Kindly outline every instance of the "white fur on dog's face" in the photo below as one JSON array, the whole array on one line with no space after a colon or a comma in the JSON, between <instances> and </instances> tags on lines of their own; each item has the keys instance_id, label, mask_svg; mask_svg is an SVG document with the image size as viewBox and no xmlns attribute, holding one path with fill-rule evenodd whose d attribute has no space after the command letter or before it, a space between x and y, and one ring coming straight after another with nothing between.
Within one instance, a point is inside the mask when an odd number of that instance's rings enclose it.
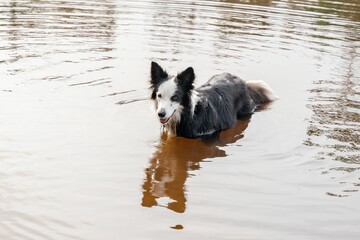
<instances>
[{"instance_id":1,"label":"white fur on dog's face","mask_svg":"<svg viewBox=\"0 0 360 240\"><path fill-rule=\"evenodd\" d=\"M173 77L160 85L156 94L156 111L159 117L161 123L164 124L168 123L171 120L177 121L180 119L180 115L182 108L180 102L180 96L176 93L177 87L177 85L175 81L175 77Z\"/></svg>"}]
</instances>

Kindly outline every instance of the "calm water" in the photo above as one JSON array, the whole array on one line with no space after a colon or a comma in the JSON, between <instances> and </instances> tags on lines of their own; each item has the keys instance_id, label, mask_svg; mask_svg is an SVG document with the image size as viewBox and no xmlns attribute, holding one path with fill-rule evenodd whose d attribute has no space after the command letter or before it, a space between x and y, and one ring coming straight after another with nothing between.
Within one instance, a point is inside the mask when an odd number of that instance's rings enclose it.
<instances>
[{"instance_id":1,"label":"calm water","mask_svg":"<svg viewBox=\"0 0 360 240\"><path fill-rule=\"evenodd\" d=\"M154 0L117 1L113 0L6 0L0 2L0 240L44 240L193 239L360 239L360 2L356 0L302 0L176 1ZM236 74L246 80L265 80L281 99L246 119L241 120L237 126L222 133L219 139L209 142L178 138L164 139L148 98L149 67L153 59L173 73L192 65L197 75L197 86L214 74L227 71Z\"/></svg>"}]
</instances>

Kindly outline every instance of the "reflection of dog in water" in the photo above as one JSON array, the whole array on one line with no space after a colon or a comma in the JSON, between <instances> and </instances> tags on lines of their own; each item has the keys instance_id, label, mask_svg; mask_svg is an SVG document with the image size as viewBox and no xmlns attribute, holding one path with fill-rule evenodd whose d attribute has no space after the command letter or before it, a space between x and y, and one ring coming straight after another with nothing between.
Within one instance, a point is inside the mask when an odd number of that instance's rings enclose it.
<instances>
[{"instance_id":1,"label":"reflection of dog in water","mask_svg":"<svg viewBox=\"0 0 360 240\"><path fill-rule=\"evenodd\" d=\"M271 102L276 98L273 92L265 82L259 81L251 81L245 82L236 76L226 73L213 76L208 82L198 88L194 89L193 83L195 79L194 69L190 67L178 74L173 76L169 75L156 63L152 61L151 68L151 74L150 87L152 91L150 99L154 100L156 111L160 121L168 134L189 138L195 138L208 135L215 134L220 131L235 126L239 118L251 114L255 109L257 105Z\"/></svg>"},{"instance_id":2,"label":"reflection of dog in water","mask_svg":"<svg viewBox=\"0 0 360 240\"><path fill-rule=\"evenodd\" d=\"M146 177L143 184L143 191L142 206L146 207L159 206L164 206L176 212L181 213L185 211L186 205L186 194L185 183L190 171L196 170L200 169L200 162L205 159L226 156L226 152L219 147L235 142L243 137L243 132L247 127L251 117L249 117L238 122L237 126L221 132L215 136L205 139L197 139L195 140L177 137L169 137L163 133L162 140L157 150L150 160L149 167L145 169ZM163 201L167 202L165 205Z\"/></svg>"}]
</instances>

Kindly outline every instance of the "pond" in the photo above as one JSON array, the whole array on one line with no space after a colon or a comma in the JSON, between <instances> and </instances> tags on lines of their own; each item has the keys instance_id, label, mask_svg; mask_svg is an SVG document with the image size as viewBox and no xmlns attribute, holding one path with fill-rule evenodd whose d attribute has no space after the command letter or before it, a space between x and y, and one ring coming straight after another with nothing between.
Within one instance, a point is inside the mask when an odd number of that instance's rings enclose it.
<instances>
[{"instance_id":1,"label":"pond","mask_svg":"<svg viewBox=\"0 0 360 240\"><path fill-rule=\"evenodd\" d=\"M131 0L5 0L0 3L0 238L9 240L26 239L92 240L105 239L197 239L359 239L360 228L360 2L356 0L203 0L197 1ZM241 119L235 127L222 132L219 138L211 142L181 138L164 138L149 96L150 61L156 61L172 74L193 66L196 76L195 85L200 86L216 73L230 72L246 80L265 80L279 97L277 101L257 111L249 118Z\"/></svg>"}]
</instances>

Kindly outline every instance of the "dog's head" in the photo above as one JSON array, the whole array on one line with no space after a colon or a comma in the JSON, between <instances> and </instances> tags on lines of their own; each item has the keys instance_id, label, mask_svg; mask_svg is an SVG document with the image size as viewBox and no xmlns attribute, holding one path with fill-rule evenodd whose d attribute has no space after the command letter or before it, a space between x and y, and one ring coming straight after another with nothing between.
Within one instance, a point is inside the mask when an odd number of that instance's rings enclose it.
<instances>
[{"instance_id":1,"label":"dog's head","mask_svg":"<svg viewBox=\"0 0 360 240\"><path fill-rule=\"evenodd\" d=\"M167 72L162 69L162 67L155 62L151 62L151 79L150 81L152 93L151 94L151 98L155 103L156 112L158 116L161 123L166 124L169 122L177 122L180 120L180 116L185 106L190 106L191 91L193 88L193 84L195 77L194 71L192 67L190 67L175 76L168 75Z\"/></svg>"}]
</instances>

